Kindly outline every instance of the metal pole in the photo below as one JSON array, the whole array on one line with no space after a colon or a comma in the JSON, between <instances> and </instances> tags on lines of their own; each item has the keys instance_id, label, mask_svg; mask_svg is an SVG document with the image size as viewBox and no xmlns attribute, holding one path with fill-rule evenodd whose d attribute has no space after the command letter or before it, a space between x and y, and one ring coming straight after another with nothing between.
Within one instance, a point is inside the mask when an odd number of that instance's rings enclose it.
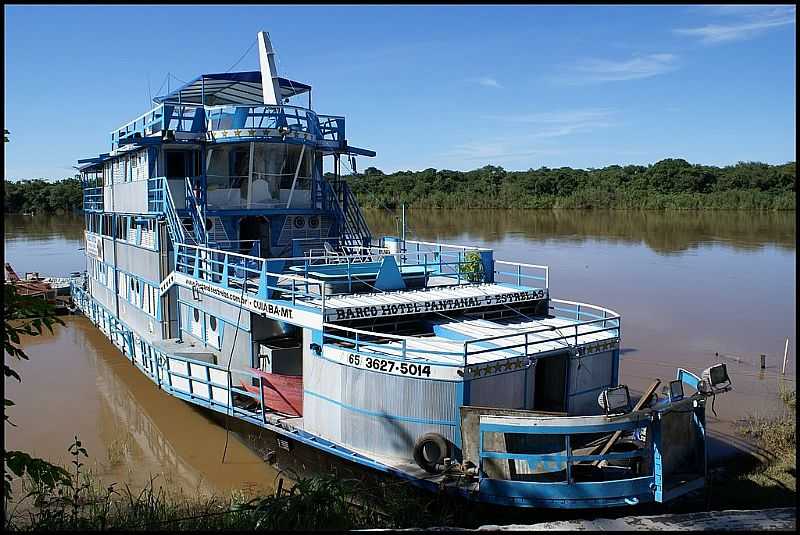
<instances>
[{"instance_id":1,"label":"metal pole","mask_svg":"<svg viewBox=\"0 0 800 535\"><path fill-rule=\"evenodd\" d=\"M404 254L406 250L406 239L405 235L406 231L405 206L404 202L401 206L401 238L402 246L401 250ZM401 258L401 264L405 264L405 254Z\"/></svg>"},{"instance_id":2,"label":"metal pole","mask_svg":"<svg viewBox=\"0 0 800 535\"><path fill-rule=\"evenodd\" d=\"M252 200L252 184L254 161L254 142L250 142L249 147L249 156L248 179L248 188L246 200L247 208L250 209Z\"/></svg>"},{"instance_id":3,"label":"metal pole","mask_svg":"<svg viewBox=\"0 0 800 535\"><path fill-rule=\"evenodd\" d=\"M785 346L783 362L782 371L782 375L785 375L785 371L787 362L788 351L789 339L788 336L786 339Z\"/></svg>"},{"instance_id":4,"label":"metal pole","mask_svg":"<svg viewBox=\"0 0 800 535\"><path fill-rule=\"evenodd\" d=\"M766 368L766 356L765 354L761 354L760 357L760 367L762 370Z\"/></svg>"},{"instance_id":5,"label":"metal pole","mask_svg":"<svg viewBox=\"0 0 800 535\"><path fill-rule=\"evenodd\" d=\"M263 422L266 423L266 418L265 409L266 411L265 403L265 399L263 385L263 377L259 375L259 385L261 405L262 419Z\"/></svg>"}]
</instances>

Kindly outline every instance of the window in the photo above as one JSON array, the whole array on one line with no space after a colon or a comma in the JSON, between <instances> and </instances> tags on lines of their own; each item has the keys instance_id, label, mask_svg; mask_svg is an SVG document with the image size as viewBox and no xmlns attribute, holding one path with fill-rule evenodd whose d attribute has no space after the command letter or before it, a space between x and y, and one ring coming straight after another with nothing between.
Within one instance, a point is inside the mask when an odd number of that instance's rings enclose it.
<instances>
[{"instance_id":1,"label":"window","mask_svg":"<svg viewBox=\"0 0 800 535\"><path fill-rule=\"evenodd\" d=\"M206 343L211 346L218 349L220 348L220 339L219 324L217 320L214 316L207 314L206 317L207 321L206 330Z\"/></svg>"},{"instance_id":2,"label":"window","mask_svg":"<svg viewBox=\"0 0 800 535\"><path fill-rule=\"evenodd\" d=\"M189 332L196 337L201 340L203 340L203 323L200 311L196 308L190 307L191 313L191 319L192 319L189 323Z\"/></svg>"}]
</instances>

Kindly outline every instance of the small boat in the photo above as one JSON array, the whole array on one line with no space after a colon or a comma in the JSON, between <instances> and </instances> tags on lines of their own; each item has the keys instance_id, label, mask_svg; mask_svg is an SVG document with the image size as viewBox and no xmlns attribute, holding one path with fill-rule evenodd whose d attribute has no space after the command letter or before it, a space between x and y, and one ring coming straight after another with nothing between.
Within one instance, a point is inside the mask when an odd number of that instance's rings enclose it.
<instances>
[{"instance_id":1,"label":"small boat","mask_svg":"<svg viewBox=\"0 0 800 535\"><path fill-rule=\"evenodd\" d=\"M10 263L5 263L5 283L16 287L19 295L38 297L46 301L55 307L56 313L73 312L75 308L72 302L72 284L81 280L81 274L76 272L69 277L43 277L37 272L27 272L24 278L20 278L13 268Z\"/></svg>"}]
</instances>

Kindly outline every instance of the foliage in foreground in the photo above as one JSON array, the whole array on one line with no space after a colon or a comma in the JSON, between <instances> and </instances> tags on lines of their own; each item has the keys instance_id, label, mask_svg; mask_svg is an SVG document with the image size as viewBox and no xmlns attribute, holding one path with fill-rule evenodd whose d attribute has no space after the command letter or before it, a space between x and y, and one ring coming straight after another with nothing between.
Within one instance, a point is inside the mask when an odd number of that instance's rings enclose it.
<instances>
[{"instance_id":1,"label":"foliage in foreground","mask_svg":"<svg viewBox=\"0 0 800 535\"><path fill-rule=\"evenodd\" d=\"M755 162L741 162L735 165L722 167L695 165L681 159L667 159L648 166L632 165L623 166L613 165L598 169L546 168L512 171L490 165L467 172L431 169L415 172L402 170L388 175L373 167L366 168L363 173L346 177L363 206L394 208L402 203L418 208L531 208L535 209L566 208L667 209L729 209L794 210L796 202L796 164L771 165Z\"/></svg>"},{"instance_id":2,"label":"foliage in foreground","mask_svg":"<svg viewBox=\"0 0 800 535\"><path fill-rule=\"evenodd\" d=\"M52 333L53 325L64 323L55 314L54 307L42 299L18 294L16 287L4 283L3 322L3 344L5 357L20 360L29 360L21 345L21 336L40 336L46 329ZM4 446L3 450L4 472L4 512L12 495L12 483L14 479L25 476L37 485L59 485L69 481L69 474L62 468L22 451L6 451ZM13 379L21 383L21 376L4 360L4 380ZM14 406L14 402L4 397L4 425L17 426L10 418L9 409Z\"/></svg>"},{"instance_id":3,"label":"foliage in foreground","mask_svg":"<svg viewBox=\"0 0 800 535\"><path fill-rule=\"evenodd\" d=\"M7 508L4 528L9 530L180 530L220 529L309 530L344 530L381 527L393 528L452 525L455 519L451 499L445 496L422 495L401 482L371 483L329 475L298 479L289 490L280 489L275 494L251 498L235 493L227 497L188 497L181 493L170 493L160 486L156 488L153 477L138 494L126 486L118 491L115 484L103 486L89 474L83 474L81 458L88 456L77 437L68 450L73 457L72 472L67 479L44 483L27 476L22 481L23 496Z\"/></svg>"}]
</instances>

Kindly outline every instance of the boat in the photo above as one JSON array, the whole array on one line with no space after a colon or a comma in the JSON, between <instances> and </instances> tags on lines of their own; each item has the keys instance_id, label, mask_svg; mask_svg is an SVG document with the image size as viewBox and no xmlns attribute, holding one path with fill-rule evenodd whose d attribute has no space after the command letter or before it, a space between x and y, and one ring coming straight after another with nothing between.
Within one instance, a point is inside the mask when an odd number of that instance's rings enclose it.
<instances>
[{"instance_id":1,"label":"boat","mask_svg":"<svg viewBox=\"0 0 800 535\"><path fill-rule=\"evenodd\" d=\"M37 272L26 272L24 278L20 278L9 262L4 264L4 277L5 283L14 286L18 294L42 299L54 307L57 314L63 313L74 310L72 300L72 285L81 281L82 273L73 273L68 277L43 277Z\"/></svg>"},{"instance_id":2,"label":"boat","mask_svg":"<svg viewBox=\"0 0 800 535\"><path fill-rule=\"evenodd\" d=\"M342 169L376 152L349 144L344 116L322 114L312 108L312 86L279 75L269 34L258 32L259 70L202 74L154 99L152 109L110 132L110 151L77 161L84 195L86 279L70 289L81 311L160 389L207 412L270 435L287 451L299 446L368 473L399 479L427 490L450 492L470 502L514 507L600 508L669 501L706 486L708 472L705 409L707 400L732 388L723 363L698 372L676 368L673 381L657 381L637 399L620 380L621 315L609 308L550 296L550 267L499 259L490 248L408 239L404 224L399 236L373 236Z\"/></svg>"}]
</instances>

